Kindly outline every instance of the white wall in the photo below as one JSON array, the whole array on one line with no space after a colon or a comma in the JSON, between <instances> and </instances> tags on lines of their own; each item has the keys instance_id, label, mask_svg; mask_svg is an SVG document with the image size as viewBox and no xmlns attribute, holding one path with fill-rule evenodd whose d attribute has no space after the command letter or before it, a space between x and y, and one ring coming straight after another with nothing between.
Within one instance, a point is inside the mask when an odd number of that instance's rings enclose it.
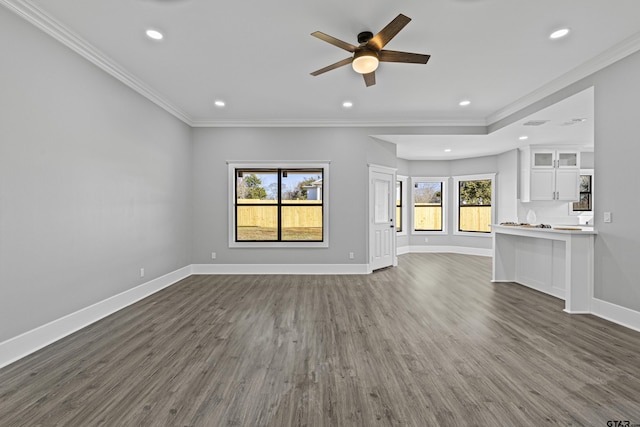
<instances>
[{"instance_id":1,"label":"white wall","mask_svg":"<svg viewBox=\"0 0 640 427\"><path fill-rule=\"evenodd\" d=\"M190 191L190 129L181 122L4 8L0 7L0 238L0 342L189 264L191 202ZM145 268L145 279L139 278L141 266Z\"/></svg>"}]
</instances>

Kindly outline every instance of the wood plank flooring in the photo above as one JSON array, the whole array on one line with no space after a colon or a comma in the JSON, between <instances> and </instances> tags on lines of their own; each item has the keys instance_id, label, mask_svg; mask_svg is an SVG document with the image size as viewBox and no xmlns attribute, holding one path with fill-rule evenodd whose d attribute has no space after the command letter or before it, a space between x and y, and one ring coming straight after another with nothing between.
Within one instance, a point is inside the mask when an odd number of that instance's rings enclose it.
<instances>
[{"instance_id":1,"label":"wood plank flooring","mask_svg":"<svg viewBox=\"0 0 640 427\"><path fill-rule=\"evenodd\" d=\"M629 420L631 425L640 423L640 334L589 315L569 315L561 311L564 302L516 284L490 284L490 258L448 254L410 254L401 256L398 267L362 276L193 276L76 333L0 371L0 426L541 426L545 425L606 426L608 420Z\"/></svg>"}]
</instances>

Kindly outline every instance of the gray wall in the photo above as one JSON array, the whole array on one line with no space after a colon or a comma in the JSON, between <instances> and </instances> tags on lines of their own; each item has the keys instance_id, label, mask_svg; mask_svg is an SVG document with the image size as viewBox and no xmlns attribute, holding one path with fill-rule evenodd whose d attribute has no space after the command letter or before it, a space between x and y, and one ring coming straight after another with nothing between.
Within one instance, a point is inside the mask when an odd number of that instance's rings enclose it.
<instances>
[{"instance_id":1,"label":"gray wall","mask_svg":"<svg viewBox=\"0 0 640 427\"><path fill-rule=\"evenodd\" d=\"M629 191L638 180L637 169L637 160L640 156L640 138L638 132L638 108L637 103L640 98L640 53L637 53L603 70L591 77L595 90L595 162L597 200L594 205L595 224L599 233L596 240L595 296L609 302L640 311L640 229L637 224L637 215L640 208L640 200L635 193ZM613 223L603 223L603 211L612 212Z\"/></svg>"},{"instance_id":2,"label":"gray wall","mask_svg":"<svg viewBox=\"0 0 640 427\"><path fill-rule=\"evenodd\" d=\"M580 167L583 169L592 169L594 168L595 158L594 152L584 152L584 151L580 153Z\"/></svg>"},{"instance_id":3,"label":"gray wall","mask_svg":"<svg viewBox=\"0 0 640 427\"><path fill-rule=\"evenodd\" d=\"M475 174L496 173L496 192L500 191L498 179L498 156L487 156L475 158L445 161L409 161L409 177L450 177ZM409 235L408 244L412 246L457 246L473 248L488 249L492 248L492 240L489 235L475 236L462 236L453 234L454 216L456 212L452 202L454 195L453 180L449 178L447 195L449 199L447 213L447 235L429 234ZM411 211L409 211L408 225L410 228L413 221ZM498 197L496 203L502 198ZM425 237L429 239L425 243Z\"/></svg>"},{"instance_id":4,"label":"gray wall","mask_svg":"<svg viewBox=\"0 0 640 427\"><path fill-rule=\"evenodd\" d=\"M395 168L396 158L395 145L373 140L365 129L353 128L201 128L193 130L193 182L194 208L193 263L198 264L297 264L366 264L366 255L368 204L368 163ZM228 248L228 176L227 161L307 161L322 160L330 161L329 220L329 248L286 249ZM211 252L216 252L216 261L211 260ZM349 252L354 252L354 260L348 258Z\"/></svg>"},{"instance_id":5,"label":"gray wall","mask_svg":"<svg viewBox=\"0 0 640 427\"><path fill-rule=\"evenodd\" d=\"M495 130L589 87L595 87L595 133L594 166L596 175L595 226L598 232L595 242L595 297L633 310L640 311L640 229L637 224L637 214L640 209L640 199L628 189L637 179L636 161L640 156L640 140L637 127L637 103L640 98L640 52L636 52L596 73L490 126L490 132ZM604 211L612 212L612 223L603 223Z\"/></svg>"},{"instance_id":6,"label":"gray wall","mask_svg":"<svg viewBox=\"0 0 640 427\"><path fill-rule=\"evenodd\" d=\"M186 265L190 264L190 128L4 8L0 7L0 209L0 342ZM138 277L141 266L146 270L145 279Z\"/></svg>"}]
</instances>

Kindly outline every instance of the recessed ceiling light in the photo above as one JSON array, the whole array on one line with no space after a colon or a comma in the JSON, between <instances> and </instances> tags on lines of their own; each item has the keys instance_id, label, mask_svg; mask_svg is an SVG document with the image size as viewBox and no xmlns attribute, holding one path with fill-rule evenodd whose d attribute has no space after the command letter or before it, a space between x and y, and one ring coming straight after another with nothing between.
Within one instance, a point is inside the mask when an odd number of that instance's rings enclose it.
<instances>
[{"instance_id":1,"label":"recessed ceiling light","mask_svg":"<svg viewBox=\"0 0 640 427\"><path fill-rule=\"evenodd\" d=\"M342 106L345 108L351 108L353 105L354 104L350 101L346 101L342 103Z\"/></svg>"},{"instance_id":2,"label":"recessed ceiling light","mask_svg":"<svg viewBox=\"0 0 640 427\"><path fill-rule=\"evenodd\" d=\"M214 102L215 106L219 107L223 107L227 104L223 101L221 100L217 100Z\"/></svg>"},{"instance_id":3,"label":"recessed ceiling light","mask_svg":"<svg viewBox=\"0 0 640 427\"><path fill-rule=\"evenodd\" d=\"M558 39L564 37L569 34L570 30L568 28L565 28L557 30L550 34L549 38L552 39Z\"/></svg>"},{"instance_id":4,"label":"recessed ceiling light","mask_svg":"<svg viewBox=\"0 0 640 427\"><path fill-rule=\"evenodd\" d=\"M448 148L443 150L445 151L443 152L447 152L447 153L452 151L452 149Z\"/></svg>"},{"instance_id":5,"label":"recessed ceiling light","mask_svg":"<svg viewBox=\"0 0 640 427\"><path fill-rule=\"evenodd\" d=\"M156 30L152 29L148 29L147 31L146 29L146 35L150 38L156 40L162 40L164 36L163 35L163 34Z\"/></svg>"},{"instance_id":6,"label":"recessed ceiling light","mask_svg":"<svg viewBox=\"0 0 640 427\"><path fill-rule=\"evenodd\" d=\"M468 100L462 100L464 101L460 101L459 104L461 106L466 106L470 105L471 102Z\"/></svg>"},{"instance_id":7,"label":"recessed ceiling light","mask_svg":"<svg viewBox=\"0 0 640 427\"><path fill-rule=\"evenodd\" d=\"M520 135L519 140L527 140L528 138L528 136L521 136Z\"/></svg>"}]
</instances>

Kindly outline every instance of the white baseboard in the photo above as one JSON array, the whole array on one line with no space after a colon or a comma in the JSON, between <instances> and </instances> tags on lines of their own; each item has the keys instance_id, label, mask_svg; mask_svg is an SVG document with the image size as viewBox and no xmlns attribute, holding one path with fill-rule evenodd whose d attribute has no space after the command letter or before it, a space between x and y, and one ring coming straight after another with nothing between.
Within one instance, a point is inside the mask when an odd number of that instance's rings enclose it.
<instances>
[{"instance_id":1,"label":"white baseboard","mask_svg":"<svg viewBox=\"0 0 640 427\"><path fill-rule=\"evenodd\" d=\"M396 248L396 254L399 255L407 254L411 252L410 248L412 248L409 246L401 246Z\"/></svg>"},{"instance_id":2,"label":"white baseboard","mask_svg":"<svg viewBox=\"0 0 640 427\"><path fill-rule=\"evenodd\" d=\"M596 298L592 298L591 305L591 311L594 315L629 328L640 332L640 312L630 309L608 302Z\"/></svg>"},{"instance_id":3,"label":"white baseboard","mask_svg":"<svg viewBox=\"0 0 640 427\"><path fill-rule=\"evenodd\" d=\"M348 274L367 274L371 272L367 264L192 264L192 274L292 274L306 275L308 274L323 275Z\"/></svg>"},{"instance_id":4,"label":"white baseboard","mask_svg":"<svg viewBox=\"0 0 640 427\"><path fill-rule=\"evenodd\" d=\"M187 266L96 303L43 325L0 343L0 369L42 348L138 301L191 275L191 266Z\"/></svg>"},{"instance_id":5,"label":"white baseboard","mask_svg":"<svg viewBox=\"0 0 640 427\"><path fill-rule=\"evenodd\" d=\"M469 255L473 255L489 257L493 256L493 249L456 246L442 245L410 245L407 253L451 253Z\"/></svg>"}]
</instances>

